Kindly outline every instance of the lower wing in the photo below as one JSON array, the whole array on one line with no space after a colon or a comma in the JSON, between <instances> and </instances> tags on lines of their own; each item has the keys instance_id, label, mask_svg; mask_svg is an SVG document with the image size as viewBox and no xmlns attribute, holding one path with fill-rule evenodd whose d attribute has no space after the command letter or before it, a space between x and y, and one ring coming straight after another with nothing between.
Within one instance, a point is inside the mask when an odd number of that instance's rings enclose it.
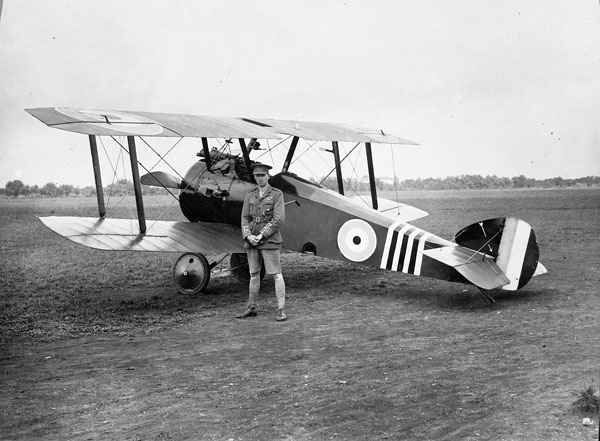
<instances>
[{"instance_id":1,"label":"lower wing","mask_svg":"<svg viewBox=\"0 0 600 441\"><path fill-rule=\"evenodd\" d=\"M204 254L218 254L228 252L244 253L245 250L239 229L229 224L217 223L204 223L161 221L147 221L148 226L147 233L140 234L137 220L123 219L105 219L82 217L59 217L53 216L39 218L46 226L60 235L72 241L92 248L104 250L136 251L175 252L200 252Z\"/></svg>"}]
</instances>

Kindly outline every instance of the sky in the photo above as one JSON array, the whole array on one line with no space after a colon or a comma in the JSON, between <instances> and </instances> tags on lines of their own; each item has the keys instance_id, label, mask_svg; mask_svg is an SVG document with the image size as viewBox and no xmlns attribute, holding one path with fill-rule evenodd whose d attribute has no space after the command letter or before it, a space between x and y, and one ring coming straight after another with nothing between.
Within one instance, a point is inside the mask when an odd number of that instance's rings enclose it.
<instances>
[{"instance_id":1,"label":"sky","mask_svg":"<svg viewBox=\"0 0 600 441\"><path fill-rule=\"evenodd\" d=\"M18 178L28 185L48 183L90 185L94 183L87 136L46 127L23 110L36 107L64 107L272 118L354 124L383 130L420 144L394 149L395 167L390 171L390 149L386 146L376 147L376 175L385 176L395 173L400 179L454 176L464 174L573 178L600 174L600 3L590 0L467 1L463 0L311 0L295 1L265 0L145 1L6 0L1 3L0 32L0 186ZM183 148L187 166L196 160L196 146Z\"/></svg>"}]
</instances>

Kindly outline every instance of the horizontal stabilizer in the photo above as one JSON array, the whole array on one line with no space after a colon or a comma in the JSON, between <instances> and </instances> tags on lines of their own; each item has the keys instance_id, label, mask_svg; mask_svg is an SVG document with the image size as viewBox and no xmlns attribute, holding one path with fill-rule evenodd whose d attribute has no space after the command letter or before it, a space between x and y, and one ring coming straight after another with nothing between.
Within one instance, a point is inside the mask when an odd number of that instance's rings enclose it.
<instances>
[{"instance_id":1,"label":"horizontal stabilizer","mask_svg":"<svg viewBox=\"0 0 600 441\"><path fill-rule=\"evenodd\" d=\"M500 269L493 258L483 253L459 246L446 246L439 248L424 250L423 254L454 268L463 276L472 283L477 286L487 290L496 288L509 284L510 280Z\"/></svg>"},{"instance_id":2,"label":"horizontal stabilizer","mask_svg":"<svg viewBox=\"0 0 600 441\"><path fill-rule=\"evenodd\" d=\"M428 216L428 213L418 208L406 204L395 202L391 200L382 198L377 198L378 211L385 215L386 215L395 220L401 219L404 222L408 222ZM370 197L362 196L352 196L350 199L373 208L372 200Z\"/></svg>"},{"instance_id":3,"label":"horizontal stabilizer","mask_svg":"<svg viewBox=\"0 0 600 441\"><path fill-rule=\"evenodd\" d=\"M239 229L228 224L163 221L147 221L148 228L145 234L140 234L137 220L127 219L105 219L81 217L59 217L54 216L39 218L45 225L60 235L82 245L101 250L176 252L200 252L207 255L233 252L244 253L245 250Z\"/></svg>"}]
</instances>

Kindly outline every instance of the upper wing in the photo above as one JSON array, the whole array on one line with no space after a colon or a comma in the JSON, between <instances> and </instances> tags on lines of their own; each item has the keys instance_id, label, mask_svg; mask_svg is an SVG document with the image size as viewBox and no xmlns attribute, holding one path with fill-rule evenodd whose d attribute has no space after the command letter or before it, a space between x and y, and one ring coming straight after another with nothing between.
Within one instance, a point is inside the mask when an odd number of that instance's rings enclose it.
<instances>
[{"instance_id":1,"label":"upper wing","mask_svg":"<svg viewBox=\"0 0 600 441\"><path fill-rule=\"evenodd\" d=\"M162 221L148 221L148 231L144 234L140 234L136 220L122 219L106 219L79 217L53 217L40 218L45 225L60 235L80 244L93 248L104 250L180 252L200 252L204 254L218 254L228 252L244 253L245 250L239 229L227 224Z\"/></svg>"},{"instance_id":2,"label":"upper wing","mask_svg":"<svg viewBox=\"0 0 600 441\"><path fill-rule=\"evenodd\" d=\"M241 138L280 138L273 132L238 118L214 117L179 114L137 112L127 111L99 110L91 110L56 107L54 108L42 108L26 109L26 111L50 127L91 135L106 136L144 136L177 137Z\"/></svg>"},{"instance_id":3,"label":"upper wing","mask_svg":"<svg viewBox=\"0 0 600 441\"><path fill-rule=\"evenodd\" d=\"M320 141L360 142L402 144L417 144L379 130L351 126L344 124L323 123L267 119L203 116L196 115L105 110L90 110L56 107L27 109L25 110L48 126L84 134L104 136L140 136L181 137L278 139L284 136L296 136L307 140Z\"/></svg>"},{"instance_id":4,"label":"upper wing","mask_svg":"<svg viewBox=\"0 0 600 441\"><path fill-rule=\"evenodd\" d=\"M418 145L415 142L404 139L397 136L385 133L381 130L353 126L346 124L323 123L317 122L265 119L250 119L244 118L245 121L251 121L255 123L269 128L279 134L294 136L304 139L315 141L365 142L376 143L401 144Z\"/></svg>"}]
</instances>

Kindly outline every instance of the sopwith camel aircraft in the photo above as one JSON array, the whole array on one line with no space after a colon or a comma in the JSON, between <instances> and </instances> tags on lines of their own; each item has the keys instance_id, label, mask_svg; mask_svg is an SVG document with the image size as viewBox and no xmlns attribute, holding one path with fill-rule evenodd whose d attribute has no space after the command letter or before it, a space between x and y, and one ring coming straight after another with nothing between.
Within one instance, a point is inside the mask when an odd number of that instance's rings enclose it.
<instances>
[{"instance_id":1,"label":"sopwith camel aircraft","mask_svg":"<svg viewBox=\"0 0 600 441\"><path fill-rule=\"evenodd\" d=\"M428 214L422 210L378 197L372 149L372 144L388 144L395 148L401 144L416 144L383 131L338 124L253 118L216 117L175 114L120 111L87 110L55 107L25 110L48 126L88 135L94 173L99 213L98 217L40 217L45 225L60 235L88 247L105 250L147 251L183 253L176 261L173 270L173 281L181 293L196 294L204 290L216 265L229 255L233 274L248 278L243 240L240 229L242 204L246 193L255 187L251 167L255 162L251 157L262 141L276 140L287 147L287 154L277 173L270 178L269 184L283 192L286 206L286 221L282 229L285 250L371 266L375 268L448 281L475 285L489 302L495 301L487 291L498 288L514 291L526 285L533 277L547 272L539 260L539 252L534 231L525 221L511 217L489 219L477 222L459 231L452 242L408 223ZM137 219L107 218L96 137L111 137L129 156L136 203ZM198 159L184 175L178 175L146 168L138 159L136 138L151 147L147 140L153 137L200 138L202 146ZM334 191L290 172L300 140L310 143L327 142L331 147L338 190ZM341 143L354 143L353 150L364 145L369 181L370 195L367 199L345 196L342 170ZM187 222L146 220L141 185L164 187L175 197ZM224 139L223 147L210 149L208 139ZM240 154L231 153L231 145L237 138ZM148 172L142 176L138 173L141 165ZM128 143L118 141L115 137L126 137Z\"/></svg>"}]
</instances>

